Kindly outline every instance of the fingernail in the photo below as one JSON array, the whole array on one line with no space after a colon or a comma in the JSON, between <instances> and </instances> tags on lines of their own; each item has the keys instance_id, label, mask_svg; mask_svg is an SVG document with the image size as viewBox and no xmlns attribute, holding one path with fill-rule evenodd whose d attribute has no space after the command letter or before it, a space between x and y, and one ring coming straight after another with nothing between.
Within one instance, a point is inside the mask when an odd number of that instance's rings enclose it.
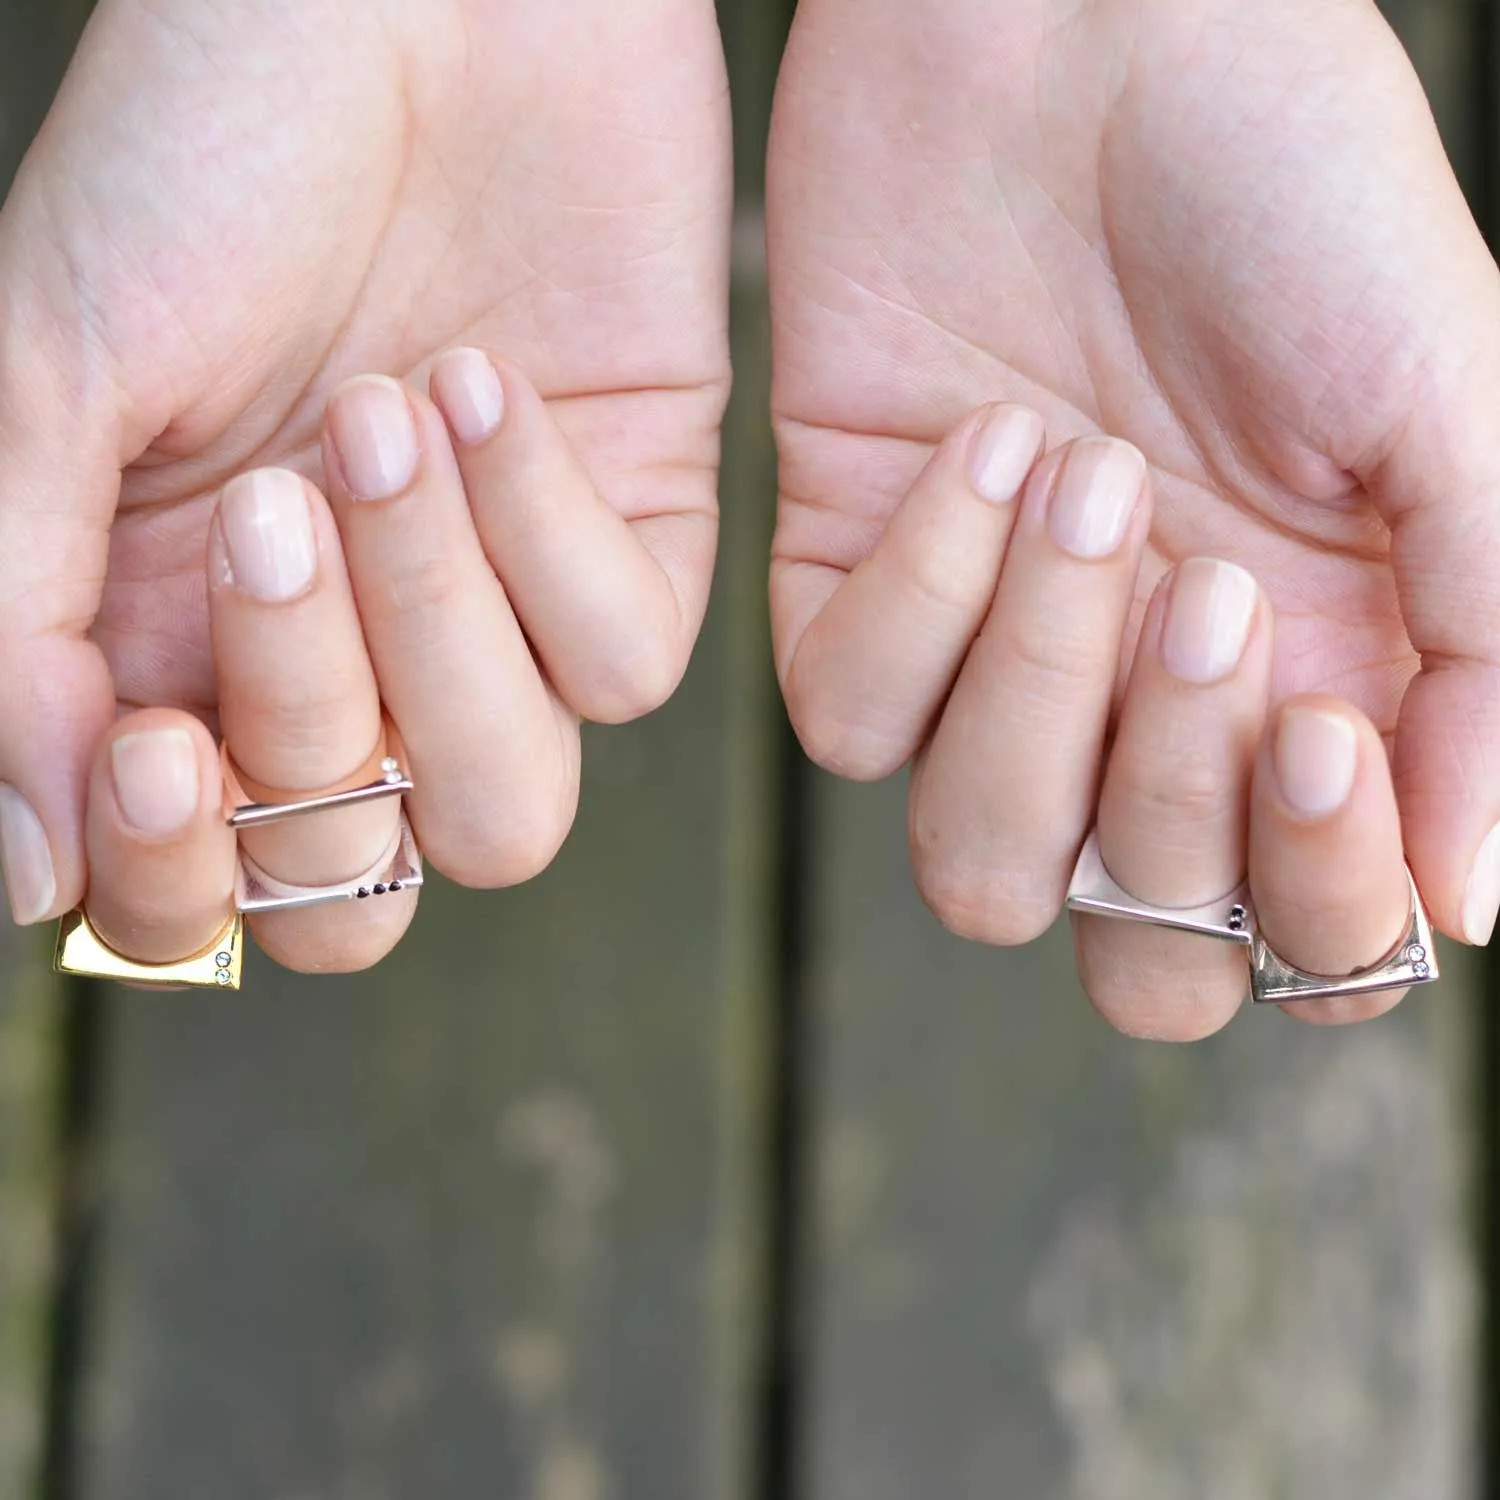
<instances>
[{"instance_id":1,"label":"fingernail","mask_svg":"<svg viewBox=\"0 0 1500 1500\"><path fill-rule=\"evenodd\" d=\"M1233 673L1243 657L1257 612L1258 588L1253 577L1239 566L1213 559L1196 558L1180 563L1172 578L1160 643L1162 661L1172 675L1185 682L1207 685Z\"/></svg>"},{"instance_id":2,"label":"fingernail","mask_svg":"<svg viewBox=\"0 0 1500 1500\"><path fill-rule=\"evenodd\" d=\"M281 602L300 596L312 582L317 569L317 552L311 514L301 478L285 469L261 469L236 477L225 488L220 505L220 529L224 544L229 581L263 602Z\"/></svg>"},{"instance_id":3,"label":"fingernail","mask_svg":"<svg viewBox=\"0 0 1500 1500\"><path fill-rule=\"evenodd\" d=\"M447 352L435 363L432 373L432 394L458 440L469 447L482 443L498 430L503 416L504 395L502 386L491 360L478 349L464 348Z\"/></svg>"},{"instance_id":4,"label":"fingernail","mask_svg":"<svg viewBox=\"0 0 1500 1500\"><path fill-rule=\"evenodd\" d=\"M978 493L991 503L1006 503L1016 498L1041 450L1045 434L1041 418L1033 411L1014 407L1001 407L992 412L978 430L972 445L969 470L971 482Z\"/></svg>"},{"instance_id":5,"label":"fingernail","mask_svg":"<svg viewBox=\"0 0 1500 1500\"><path fill-rule=\"evenodd\" d=\"M1357 733L1353 724L1343 715L1295 705L1282 714L1274 748L1274 767L1283 798L1293 810L1307 818L1325 817L1343 806L1353 789L1357 763Z\"/></svg>"},{"instance_id":6,"label":"fingernail","mask_svg":"<svg viewBox=\"0 0 1500 1500\"><path fill-rule=\"evenodd\" d=\"M179 831L192 819L198 808L200 792L197 749L191 736L182 729L160 729L125 734L114 740L110 748L111 766L117 802L124 821L136 832L148 837L163 837Z\"/></svg>"},{"instance_id":7,"label":"fingernail","mask_svg":"<svg viewBox=\"0 0 1500 1500\"><path fill-rule=\"evenodd\" d=\"M1065 461L1048 513L1049 532L1060 547L1084 561L1103 558L1114 552L1124 540L1143 488L1146 470L1144 458L1132 445L1104 437L1077 441Z\"/></svg>"},{"instance_id":8,"label":"fingernail","mask_svg":"<svg viewBox=\"0 0 1500 1500\"><path fill-rule=\"evenodd\" d=\"M38 817L24 797L10 785L0 784L0 865L14 921L21 925L37 922L47 915L56 898L56 880L47 837Z\"/></svg>"},{"instance_id":9,"label":"fingernail","mask_svg":"<svg viewBox=\"0 0 1500 1500\"><path fill-rule=\"evenodd\" d=\"M1480 946L1486 945L1491 939L1500 909L1500 825L1488 834L1479 850L1466 889L1462 913L1462 924L1464 936L1468 942Z\"/></svg>"},{"instance_id":10,"label":"fingernail","mask_svg":"<svg viewBox=\"0 0 1500 1500\"><path fill-rule=\"evenodd\" d=\"M356 499L377 500L392 498L409 487L416 474L419 459L416 425L402 385L385 376L363 376L344 384L330 401L328 419L330 432L348 490Z\"/></svg>"}]
</instances>

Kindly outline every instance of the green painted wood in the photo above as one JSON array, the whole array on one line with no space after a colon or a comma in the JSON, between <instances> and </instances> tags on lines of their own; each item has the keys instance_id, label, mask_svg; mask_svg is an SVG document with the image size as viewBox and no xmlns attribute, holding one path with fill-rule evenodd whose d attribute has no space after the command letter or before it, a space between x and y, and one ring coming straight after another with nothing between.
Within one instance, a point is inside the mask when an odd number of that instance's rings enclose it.
<instances>
[{"instance_id":1,"label":"green painted wood","mask_svg":"<svg viewBox=\"0 0 1500 1500\"><path fill-rule=\"evenodd\" d=\"M0 929L0 1494L19 1497L32 1493L42 1449L57 1177L53 1135L59 1004L44 941L6 926Z\"/></svg>"},{"instance_id":2,"label":"green painted wood","mask_svg":"<svg viewBox=\"0 0 1500 1500\"><path fill-rule=\"evenodd\" d=\"M1156 1048L1115 1037L1094 1015L1078 988L1065 930L1017 953L982 949L946 936L915 897L906 863L904 783L855 788L814 776L807 1030L812 1066L801 1302L807 1310L801 1473L804 1500L1010 1500L1364 1500L1468 1500L1477 1494L1478 1269L1473 1248L1477 964L1447 952L1443 987L1364 1029L1317 1033L1276 1014L1246 1014L1223 1036L1193 1049ZM1401 9L1450 133L1466 120L1463 9L1415 0Z\"/></svg>"},{"instance_id":3,"label":"green painted wood","mask_svg":"<svg viewBox=\"0 0 1500 1500\"><path fill-rule=\"evenodd\" d=\"M1190 1050L1141 1046L1108 1033L1077 989L1065 933L1016 953L984 952L946 937L918 903L898 854L904 843L902 788L857 789L818 780L812 1032L817 1067L807 1254L810 1353L803 1424L810 1500L906 1500L914 1494L1080 1500L1394 1496L1454 1500L1472 1495L1476 1286L1467 1222L1471 1162L1467 1081L1473 1018L1462 961L1450 953L1443 991L1360 1031L1315 1033L1274 1014L1245 1015L1226 1035Z\"/></svg>"},{"instance_id":4,"label":"green painted wood","mask_svg":"<svg viewBox=\"0 0 1500 1500\"><path fill-rule=\"evenodd\" d=\"M741 1500L754 1465L753 1403L761 1359L772 846L777 720L765 644L764 559L775 490L766 417L765 295L753 257L734 294L738 388L726 431L724 556L714 609L685 685L667 709L636 726L588 733L580 822L555 867L528 887L496 895L429 889L412 937L369 977L306 982L252 960L241 997L112 994L105 1051L100 1244L80 1420L79 1495L86 1500L469 1500L482 1494L525 1500Z\"/></svg>"},{"instance_id":5,"label":"green painted wood","mask_svg":"<svg viewBox=\"0 0 1500 1500\"><path fill-rule=\"evenodd\" d=\"M752 1157L758 1126L761 991L753 967L735 971L756 906L726 855L746 826L731 797L725 663L736 647L721 613L678 700L643 725L589 735L584 812L557 866L529 887L499 895L432 889L408 943L372 976L341 981L298 981L252 961L241 998L119 995L112 1000L104 1130L103 1234L84 1416L81 1493L90 1500L327 1500L500 1495L525 1500L598 1500L630 1494L684 1500L742 1495L754 1289L742 1252L758 1238Z\"/></svg>"},{"instance_id":6,"label":"green painted wood","mask_svg":"<svg viewBox=\"0 0 1500 1500\"><path fill-rule=\"evenodd\" d=\"M17 931L0 915L0 1495L21 1497L34 1492L42 1454L59 1162L53 1149L59 1071L60 993L50 971L49 934ZM66 63L85 9L77 4L22 0L0 0L0 192L8 184L32 137Z\"/></svg>"}]
</instances>

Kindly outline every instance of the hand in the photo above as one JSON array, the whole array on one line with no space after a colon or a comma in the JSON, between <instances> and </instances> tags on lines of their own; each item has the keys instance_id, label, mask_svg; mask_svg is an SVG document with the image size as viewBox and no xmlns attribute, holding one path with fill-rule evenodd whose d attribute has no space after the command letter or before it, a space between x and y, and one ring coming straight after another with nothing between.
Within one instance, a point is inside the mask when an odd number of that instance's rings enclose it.
<instances>
[{"instance_id":1,"label":"hand","mask_svg":"<svg viewBox=\"0 0 1500 1500\"><path fill-rule=\"evenodd\" d=\"M207 587L223 745L254 800L299 801L330 787L369 784L386 752L381 713L389 715L416 785L404 802L419 841L455 879L499 883L525 879L549 859L572 814L578 779L578 721L564 697L586 697L607 681L622 639L659 650L661 577L620 516L597 497L543 403L519 372L476 348L444 353L431 369L432 400L385 377L355 378L335 392L322 435L327 497L290 469L258 469L225 485L208 530ZM96 755L86 822L90 919L113 949L149 964L202 950L223 928L240 849L226 833L220 761L205 727L182 710L153 708L124 715ZM372 964L398 942L415 909L416 890L385 891L385 875L399 832L394 798L242 830L241 850L260 882L282 897L332 885L373 887L382 899L268 911L250 919L261 947L298 970L348 970Z\"/></svg>"},{"instance_id":2,"label":"hand","mask_svg":"<svg viewBox=\"0 0 1500 1500\"><path fill-rule=\"evenodd\" d=\"M1500 396L1500 284L1445 160L1407 59L1367 0L1148 7L946 0L920 14L891 0L806 0L784 66L772 144L769 211L782 502L772 575L778 665L798 732L816 760L855 777L881 777L912 758L913 861L924 896L955 931L992 942L1027 941L1059 912L1074 855L1094 817L1109 701L1033 740L1025 777L999 775L1018 709L989 690L984 643L1003 555L971 504L913 505L934 446L981 403L1011 400L1035 407L1054 442L1105 431L1128 439L1148 458L1155 506L1128 608L1127 665L1153 588L1175 562L1200 553L1238 563L1263 584L1277 619L1270 702L1312 692L1347 700L1392 741L1405 849L1440 927L1485 942L1500 898L1500 564L1500 465L1487 418ZM1163 1020L1163 976L1129 972L1122 958L1115 979L1091 976L1118 1023L1152 1009L1156 1033L1198 1034L1228 1018L1185 999L1175 1021ZM1054 597L1045 629L1053 685L1035 699L1036 721L1079 668L1086 599Z\"/></svg>"},{"instance_id":3,"label":"hand","mask_svg":"<svg viewBox=\"0 0 1500 1500\"><path fill-rule=\"evenodd\" d=\"M213 725L218 701L203 571L210 520L226 480L254 466L287 466L321 485L320 432L329 395L345 376L374 369L425 384L435 356L456 343L488 345L513 362L514 400L535 446L572 487L543 506L529 481L510 486L499 598L535 636L546 685L560 700L544 739L515 702L511 641L472 635L448 643L452 680L477 696L419 705L446 720L405 724L419 784L490 816L429 816L427 853L439 867L475 885L521 879L545 863L566 831L576 798L577 716L620 721L662 702L682 673L704 609L712 560L718 424L728 385L725 301L729 191L727 99L712 7L700 0L566 0L560 5L259 0L229 7L105 0L0 217L0 822L8 892L18 921L38 921L75 905L85 890L85 786L115 715L136 708L188 710ZM441 593L460 559L439 558L383 601L397 615Z\"/></svg>"}]
</instances>

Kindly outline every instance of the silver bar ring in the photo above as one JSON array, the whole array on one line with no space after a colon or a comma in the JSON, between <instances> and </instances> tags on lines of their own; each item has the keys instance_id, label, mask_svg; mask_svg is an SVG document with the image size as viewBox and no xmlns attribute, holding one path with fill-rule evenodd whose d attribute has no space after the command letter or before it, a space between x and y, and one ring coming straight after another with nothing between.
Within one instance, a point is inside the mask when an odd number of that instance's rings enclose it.
<instances>
[{"instance_id":1,"label":"silver bar ring","mask_svg":"<svg viewBox=\"0 0 1500 1500\"><path fill-rule=\"evenodd\" d=\"M349 880L321 886L300 886L271 877L241 848L236 879L235 903L238 913L252 914L309 907L335 901L372 898L423 886L423 865L408 818L403 810L394 840L372 868Z\"/></svg>"},{"instance_id":2,"label":"silver bar ring","mask_svg":"<svg viewBox=\"0 0 1500 1500\"><path fill-rule=\"evenodd\" d=\"M295 797L258 789L235 765L226 746L221 749L226 821L237 832L325 811L393 797L401 800L398 823L389 843L373 866L351 879L321 886L302 886L274 878L239 847L234 903L239 914L251 914L308 907L336 901L365 899L417 888L423 884L423 862L404 805L404 796L413 790L413 781L405 766L405 748L390 718L383 714L381 736L372 754L353 774L337 784Z\"/></svg>"},{"instance_id":3,"label":"silver bar ring","mask_svg":"<svg viewBox=\"0 0 1500 1500\"><path fill-rule=\"evenodd\" d=\"M1188 909L1156 907L1129 894L1108 874L1099 849L1097 830L1092 830L1083 847L1067 894L1067 909L1116 919L1138 921L1244 945L1249 951L1251 999L1257 1004L1283 1004L1322 998L1336 998L1425 985L1439 978L1431 924L1409 867L1406 872L1412 901L1405 933L1380 961L1343 976L1318 975L1290 964L1272 949L1258 928L1247 884L1215 902Z\"/></svg>"}]
</instances>

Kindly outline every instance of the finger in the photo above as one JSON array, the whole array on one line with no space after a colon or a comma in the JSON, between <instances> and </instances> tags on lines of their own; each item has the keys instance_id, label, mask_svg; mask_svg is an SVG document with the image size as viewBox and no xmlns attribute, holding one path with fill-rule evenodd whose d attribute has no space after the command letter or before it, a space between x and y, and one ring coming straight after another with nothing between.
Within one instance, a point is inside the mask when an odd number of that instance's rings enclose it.
<instances>
[{"instance_id":1,"label":"finger","mask_svg":"<svg viewBox=\"0 0 1500 1500\"><path fill-rule=\"evenodd\" d=\"M1177 909L1206 905L1234 891L1244 881L1251 772L1265 722L1272 653L1273 622L1254 579L1240 567L1210 559L1191 559L1181 564L1158 588L1143 627L1102 787L1098 813L1099 852L1112 877L1133 896L1151 905ZM1247 993L1246 953L1237 945L1135 922L1080 915L1073 919L1080 974L1092 1001L1111 1024L1128 1035L1175 1041L1200 1040L1227 1025Z\"/></svg>"},{"instance_id":2,"label":"finger","mask_svg":"<svg viewBox=\"0 0 1500 1500\"><path fill-rule=\"evenodd\" d=\"M1500 453L1493 440L1491 415L1500 396L1500 353L1490 332L1500 319L1500 277L1456 186L1428 118L1423 124L1427 234L1416 239L1392 227L1412 253L1439 246L1442 255L1402 259L1402 325L1412 345L1395 351L1401 378L1369 393L1370 381L1348 383L1359 418L1374 409L1387 428L1382 440L1347 463L1373 496L1392 533L1392 556L1404 623L1422 663L1402 702L1394 747L1394 769L1408 857L1437 926L1450 935L1479 945L1489 941L1500 905L1500 509ZM1393 187L1392 204L1406 199Z\"/></svg>"},{"instance_id":3,"label":"finger","mask_svg":"<svg viewBox=\"0 0 1500 1500\"><path fill-rule=\"evenodd\" d=\"M1047 456L1028 482L990 613L963 667L929 747L914 767L909 826L914 869L921 892L943 922L961 935L996 943L1025 943L1045 930L1061 909L1068 878L1095 807L1101 755L1149 517L1149 488L1144 460L1133 446L1093 437Z\"/></svg>"},{"instance_id":4,"label":"finger","mask_svg":"<svg viewBox=\"0 0 1500 1500\"><path fill-rule=\"evenodd\" d=\"M225 487L209 533L209 598L224 740L237 769L274 801L296 801L348 780L372 759L381 735L380 703L332 515L314 487L289 470L262 469L238 477ZM315 814L242 831L244 852L273 880L297 887L319 887L352 881L379 862L396 837L399 807L393 798ZM396 945L415 912L416 891L400 891L369 902L347 902L256 914L251 920L257 940L276 960L298 971L348 971L370 966Z\"/></svg>"},{"instance_id":5,"label":"finger","mask_svg":"<svg viewBox=\"0 0 1500 1500\"><path fill-rule=\"evenodd\" d=\"M0 858L13 919L25 924L60 915L81 901L88 876L84 854L85 804L95 753L114 716L115 695L103 654L85 636L99 608L108 557L109 529L118 495L122 439L119 414L110 409L111 385L102 372L81 370L74 349L93 346L81 329L38 305L29 288L65 307L73 306L62 262L17 265L18 247L26 241L16 194L0 216L0 278L7 291L0 305Z\"/></svg>"},{"instance_id":6,"label":"finger","mask_svg":"<svg viewBox=\"0 0 1500 1500\"><path fill-rule=\"evenodd\" d=\"M1410 915L1410 888L1405 871L1401 825L1385 746L1373 725L1349 705L1330 697L1303 697L1284 704L1257 761L1252 798L1249 869L1258 926L1273 950L1293 965L1316 974L1342 976L1380 961L1403 935ZM1285 1006L1296 1018L1318 1024L1342 1024L1382 1014L1400 1001L1403 991L1315 1001Z\"/></svg>"},{"instance_id":7,"label":"finger","mask_svg":"<svg viewBox=\"0 0 1500 1500\"><path fill-rule=\"evenodd\" d=\"M218 936L234 906L235 838L222 817L222 796L217 745L202 724L180 711L149 708L118 720L99 747L91 773L86 824L90 880L86 904L91 921L105 942L124 956L146 963L167 963L198 953Z\"/></svg>"},{"instance_id":8,"label":"finger","mask_svg":"<svg viewBox=\"0 0 1500 1500\"><path fill-rule=\"evenodd\" d=\"M880 779L907 763L925 740L992 603L1021 488L1041 452L1045 434L1041 418L1023 407L997 406L976 412L949 435L914 483L871 554L850 572L781 556L772 577L773 615L779 625L778 663L788 710L803 746L815 762L839 774L859 779Z\"/></svg>"},{"instance_id":9,"label":"finger","mask_svg":"<svg viewBox=\"0 0 1500 1500\"><path fill-rule=\"evenodd\" d=\"M431 396L447 420L479 539L552 684L578 715L611 724L638 717L665 702L681 679L704 615L717 526L710 492L701 496L701 507L627 519L604 500L535 389L518 370L484 351L468 348L449 351L433 365Z\"/></svg>"},{"instance_id":10,"label":"finger","mask_svg":"<svg viewBox=\"0 0 1500 1500\"><path fill-rule=\"evenodd\" d=\"M579 757L578 720L545 685L509 601L480 544L444 422L431 402L384 377L363 377L341 386L330 404L324 444L325 466L363 628L382 694L405 742L416 787L408 800L423 852L445 873L468 886L502 886L529 879L550 862L572 822L577 800Z\"/></svg>"}]
</instances>

